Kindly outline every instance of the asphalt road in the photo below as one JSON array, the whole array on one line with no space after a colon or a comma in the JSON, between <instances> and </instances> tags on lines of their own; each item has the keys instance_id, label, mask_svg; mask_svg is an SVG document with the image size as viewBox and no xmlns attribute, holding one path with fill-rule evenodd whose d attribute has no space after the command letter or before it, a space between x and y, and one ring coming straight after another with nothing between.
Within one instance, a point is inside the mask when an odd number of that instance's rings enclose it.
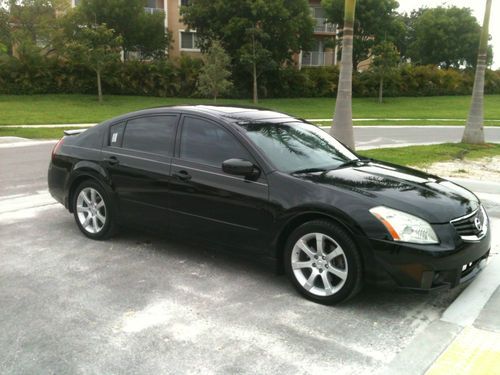
<instances>
[{"instance_id":1,"label":"asphalt road","mask_svg":"<svg viewBox=\"0 0 500 375\"><path fill-rule=\"evenodd\" d=\"M394 147L403 146L411 144L429 144L453 142L460 142L463 134L464 126L355 126L354 129L357 149L363 149L379 147ZM485 127L485 138L487 142L500 143L500 127Z\"/></svg>"},{"instance_id":2,"label":"asphalt road","mask_svg":"<svg viewBox=\"0 0 500 375\"><path fill-rule=\"evenodd\" d=\"M46 171L52 144L0 149L0 374L133 374L187 373L194 374L320 374L324 373L349 374L371 373L389 363L415 336L440 315L462 289L424 295L368 288L352 301L338 307L326 307L306 301L295 292L284 276L277 276L261 265L220 252L205 245L195 245L175 239L127 230L111 240L102 242L91 241L80 234L70 214L52 200L46 190Z\"/></svg>"}]
</instances>

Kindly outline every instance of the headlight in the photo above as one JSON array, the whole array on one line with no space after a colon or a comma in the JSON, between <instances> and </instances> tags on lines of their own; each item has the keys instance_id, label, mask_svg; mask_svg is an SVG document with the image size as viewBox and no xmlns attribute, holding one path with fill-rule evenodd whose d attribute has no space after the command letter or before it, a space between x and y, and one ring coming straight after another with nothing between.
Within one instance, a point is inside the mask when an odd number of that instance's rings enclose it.
<instances>
[{"instance_id":1,"label":"headlight","mask_svg":"<svg viewBox=\"0 0 500 375\"><path fill-rule=\"evenodd\" d=\"M387 229L395 241L407 242L421 244L437 244L439 241L437 236L429 223L422 219L404 212L382 206L378 206L369 210Z\"/></svg>"}]
</instances>

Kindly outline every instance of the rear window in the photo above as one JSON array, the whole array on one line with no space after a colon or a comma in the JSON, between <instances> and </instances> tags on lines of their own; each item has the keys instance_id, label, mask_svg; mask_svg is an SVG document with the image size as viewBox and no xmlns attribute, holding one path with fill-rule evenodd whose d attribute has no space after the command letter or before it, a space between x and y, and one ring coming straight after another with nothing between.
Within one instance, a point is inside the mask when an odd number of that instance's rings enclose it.
<instances>
[{"instance_id":1,"label":"rear window","mask_svg":"<svg viewBox=\"0 0 500 375\"><path fill-rule=\"evenodd\" d=\"M150 153L166 155L172 155L175 135L175 128L177 116L165 116L151 116L138 118L128 121L124 129L122 148ZM119 137L119 129L117 129L116 143L118 143ZM112 132L111 137L111 143L113 140L114 134Z\"/></svg>"}]
</instances>

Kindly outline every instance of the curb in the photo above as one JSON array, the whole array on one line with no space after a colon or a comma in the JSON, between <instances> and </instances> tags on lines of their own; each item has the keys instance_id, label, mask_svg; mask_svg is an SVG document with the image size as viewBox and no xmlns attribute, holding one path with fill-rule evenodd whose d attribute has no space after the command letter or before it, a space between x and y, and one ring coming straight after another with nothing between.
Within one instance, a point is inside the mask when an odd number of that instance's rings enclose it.
<instances>
[{"instance_id":1,"label":"curb","mask_svg":"<svg viewBox=\"0 0 500 375\"><path fill-rule=\"evenodd\" d=\"M422 332L401 352L390 362L388 366L377 372L377 375L422 375L433 364L464 328L455 324L449 323L439 320L437 320L427 326L427 328Z\"/></svg>"},{"instance_id":2,"label":"curb","mask_svg":"<svg viewBox=\"0 0 500 375\"><path fill-rule=\"evenodd\" d=\"M375 373L392 375L453 374L457 373L466 374L500 374L500 257L498 246L493 245L488 266L467 287L445 311L440 319L431 323L419 334L387 365ZM490 221L490 231L497 233L500 229L500 221L497 217ZM498 372L491 372L491 368L496 368Z\"/></svg>"}]
</instances>

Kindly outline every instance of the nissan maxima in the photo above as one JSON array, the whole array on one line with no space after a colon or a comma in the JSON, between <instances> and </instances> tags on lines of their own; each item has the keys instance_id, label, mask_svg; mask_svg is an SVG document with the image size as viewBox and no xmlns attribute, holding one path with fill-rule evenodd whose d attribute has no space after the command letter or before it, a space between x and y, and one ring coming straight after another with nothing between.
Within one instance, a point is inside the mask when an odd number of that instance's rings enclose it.
<instances>
[{"instance_id":1,"label":"nissan maxima","mask_svg":"<svg viewBox=\"0 0 500 375\"><path fill-rule=\"evenodd\" d=\"M366 283L395 284L402 288L425 291L454 287L473 278L485 264L491 248L487 214L479 199L471 192L452 182L409 168L361 157L319 128L302 120L280 113L260 109L214 106L179 106L144 110L117 117L84 131L70 131L54 147L48 173L49 192L72 213L81 232L90 239L101 240L109 238L120 228L130 224L167 233L172 236L188 234L222 249L274 264L286 272L295 288L306 297L320 303L333 304L354 296Z\"/></svg>"}]
</instances>

